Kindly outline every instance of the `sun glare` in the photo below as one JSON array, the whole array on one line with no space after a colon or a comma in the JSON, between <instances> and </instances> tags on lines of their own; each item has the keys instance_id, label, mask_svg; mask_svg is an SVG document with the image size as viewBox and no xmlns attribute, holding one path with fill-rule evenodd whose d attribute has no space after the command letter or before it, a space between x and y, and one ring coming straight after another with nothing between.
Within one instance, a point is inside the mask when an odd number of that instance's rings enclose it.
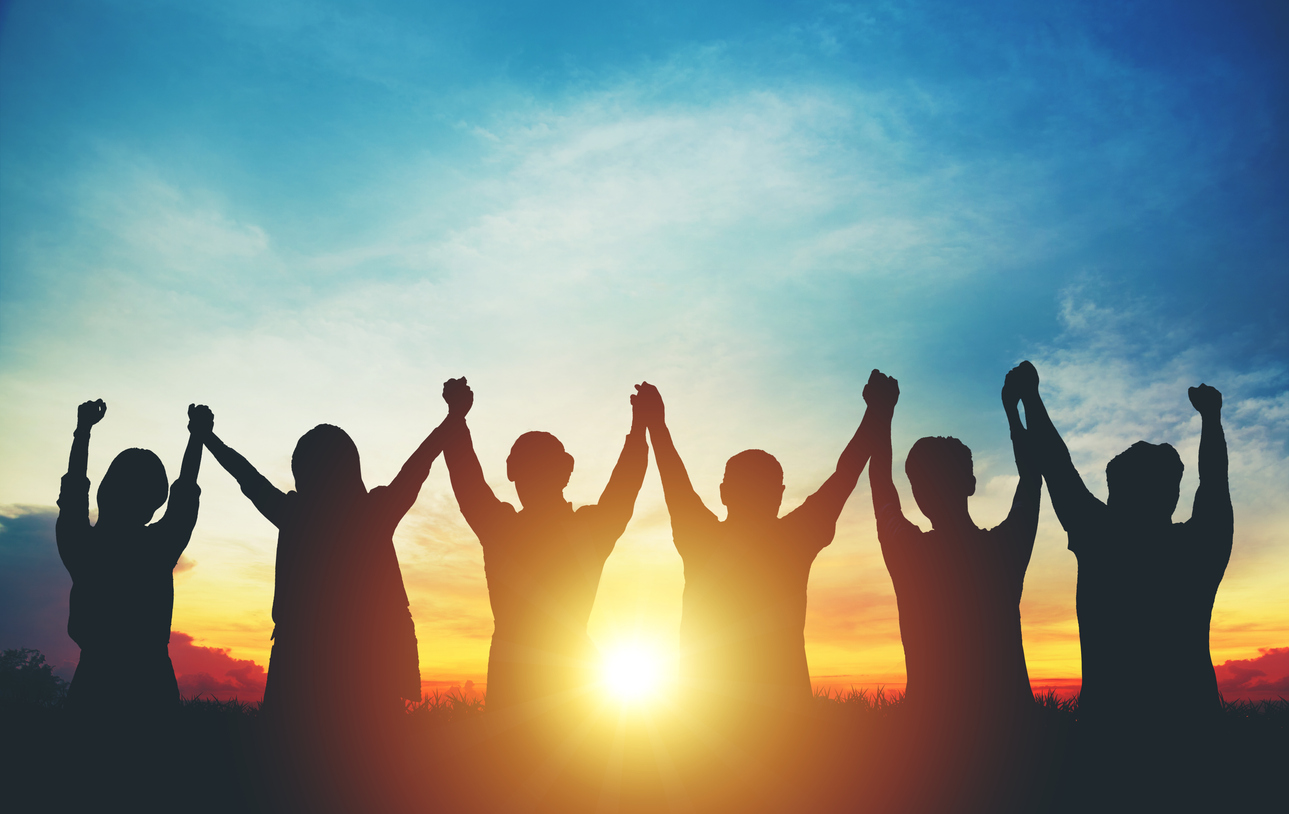
<instances>
[{"instance_id":1,"label":"sun glare","mask_svg":"<svg viewBox=\"0 0 1289 814\"><path fill-rule=\"evenodd\" d=\"M619 645L605 652L603 666L603 686L607 695L621 703L636 705L650 702L658 697L664 685L664 660L658 651L642 643L628 643Z\"/></svg>"}]
</instances>

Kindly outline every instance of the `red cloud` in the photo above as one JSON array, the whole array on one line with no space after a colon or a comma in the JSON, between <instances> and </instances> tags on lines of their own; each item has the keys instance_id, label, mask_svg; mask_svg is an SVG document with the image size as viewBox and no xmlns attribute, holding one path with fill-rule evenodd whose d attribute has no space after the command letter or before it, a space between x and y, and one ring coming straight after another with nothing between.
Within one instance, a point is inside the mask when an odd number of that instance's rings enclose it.
<instances>
[{"instance_id":1,"label":"red cloud","mask_svg":"<svg viewBox=\"0 0 1289 814\"><path fill-rule=\"evenodd\" d=\"M1229 660L1215 667L1219 690L1226 700L1244 699L1249 700L1274 700L1280 698L1289 698L1289 647L1274 648L1259 648L1260 656L1253 659Z\"/></svg>"},{"instance_id":2,"label":"red cloud","mask_svg":"<svg viewBox=\"0 0 1289 814\"><path fill-rule=\"evenodd\" d=\"M171 633L169 650L181 695L187 698L199 696L226 701L235 699L243 702L258 703L263 699L266 679L265 669L253 661L230 658L228 649L196 646L193 637L181 632L175 631Z\"/></svg>"}]
</instances>

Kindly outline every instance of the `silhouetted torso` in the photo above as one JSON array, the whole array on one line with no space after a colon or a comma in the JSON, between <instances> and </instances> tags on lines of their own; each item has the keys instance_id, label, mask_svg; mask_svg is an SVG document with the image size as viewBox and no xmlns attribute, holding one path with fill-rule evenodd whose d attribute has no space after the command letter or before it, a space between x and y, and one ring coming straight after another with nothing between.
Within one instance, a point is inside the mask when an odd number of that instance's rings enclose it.
<instances>
[{"instance_id":1,"label":"silhouetted torso","mask_svg":"<svg viewBox=\"0 0 1289 814\"><path fill-rule=\"evenodd\" d=\"M1151 704L1166 717L1176 718L1181 710L1218 709L1219 697L1209 649L1209 625L1215 596L1231 553L1233 533L1227 512L1214 511L1198 500L1191 521L1150 529L1134 529L1115 520L1109 508L1099 504L1069 528L1069 547L1079 558L1077 605L1081 641L1083 680L1080 709L1084 717L1129 720L1141 716L1141 697L1124 683L1127 665L1140 665L1159 678L1151 684Z\"/></svg>"},{"instance_id":2,"label":"silhouetted torso","mask_svg":"<svg viewBox=\"0 0 1289 814\"><path fill-rule=\"evenodd\" d=\"M941 709L955 715L969 708L991 712L1032 702L1022 641L1019 608L1025 573L1033 545L1033 528L1010 519L991 530L976 529L961 539L937 529L925 532L903 517L898 507L886 505L878 511L878 536L897 597L900 630L906 657L908 702L919 709Z\"/></svg>"},{"instance_id":3,"label":"silhouetted torso","mask_svg":"<svg viewBox=\"0 0 1289 814\"><path fill-rule=\"evenodd\" d=\"M164 516L154 524L132 528L113 528L103 525L91 526L88 519L89 481L85 477L63 477L56 534L59 553L72 578L68 634L82 649L70 700L76 705L161 706L179 704L178 689L167 650L173 610L173 569L189 541L196 522L200 490L195 482L175 481Z\"/></svg>"},{"instance_id":4,"label":"silhouetted torso","mask_svg":"<svg viewBox=\"0 0 1289 814\"><path fill-rule=\"evenodd\" d=\"M460 478L462 456L470 447L468 430L463 430L456 447L448 447L448 468L458 467L453 483L466 518L482 545L494 625L487 677L487 706L492 710L538 700L570 700L588 687L598 669L597 652L585 630L598 588L603 566L630 518L648 464L648 450L643 431L628 435L613 475L599 503L574 509L567 502L555 509L516 511L512 505L496 499L481 477L477 479Z\"/></svg>"},{"instance_id":5,"label":"silhouetted torso","mask_svg":"<svg viewBox=\"0 0 1289 814\"><path fill-rule=\"evenodd\" d=\"M737 524L727 520L722 522L704 508L688 512L672 508L672 527L675 544L684 561L685 583L681 629L681 673L685 683L719 693L773 700L808 700L811 690L804 644L804 629L810 568L819 551L830 543L835 533L835 515L809 499L802 506L785 516L762 523Z\"/></svg>"},{"instance_id":6,"label":"silhouetted torso","mask_svg":"<svg viewBox=\"0 0 1289 814\"><path fill-rule=\"evenodd\" d=\"M507 503L490 524L478 530L495 624L488 673L488 702L494 708L532 698L540 698L590 681L596 650L585 632L604 565L622 531L614 522L605 522L600 506L584 506L575 511L567 502L562 509L539 515L532 510L516 511Z\"/></svg>"},{"instance_id":7,"label":"silhouetted torso","mask_svg":"<svg viewBox=\"0 0 1289 814\"><path fill-rule=\"evenodd\" d=\"M420 699L416 637L391 535L415 499L420 483L415 483L402 490L382 486L345 499L310 500L296 492L254 494L254 484L242 488L279 529L273 608L274 640L265 695L265 709L288 709L306 716L338 704L369 704L384 709L397 709L401 698Z\"/></svg>"}]
</instances>

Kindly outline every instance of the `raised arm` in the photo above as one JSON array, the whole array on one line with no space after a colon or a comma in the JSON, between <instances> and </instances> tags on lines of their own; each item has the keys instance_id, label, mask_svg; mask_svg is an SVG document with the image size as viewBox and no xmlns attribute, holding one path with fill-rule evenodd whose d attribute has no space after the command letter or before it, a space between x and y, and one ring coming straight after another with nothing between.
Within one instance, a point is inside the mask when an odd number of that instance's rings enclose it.
<instances>
[{"instance_id":1,"label":"raised arm","mask_svg":"<svg viewBox=\"0 0 1289 814\"><path fill-rule=\"evenodd\" d=\"M449 407L449 414L443 423L447 434L444 452L453 490L463 515L476 534L482 536L488 533L503 515L508 505L499 500L487 483L473 446L470 432L465 420L473 402L473 394L464 377L445 381L442 395Z\"/></svg>"},{"instance_id":2,"label":"raised arm","mask_svg":"<svg viewBox=\"0 0 1289 814\"><path fill-rule=\"evenodd\" d=\"M903 531L909 531L916 528L903 514L899 495L892 478L892 458L891 425L899 394L898 380L875 371L870 376L870 380L862 394L868 406L864 421L873 420L870 432L871 456L869 464L870 486L879 539L884 550Z\"/></svg>"},{"instance_id":3,"label":"raised arm","mask_svg":"<svg viewBox=\"0 0 1289 814\"><path fill-rule=\"evenodd\" d=\"M59 512L56 522L56 542L62 560L70 570L76 567L76 560L86 539L89 528L89 484L87 476L88 447L92 426L102 419L106 411L106 404L101 399L82 403L78 409L77 426L74 432L67 473L62 479L60 493L58 500Z\"/></svg>"},{"instance_id":4,"label":"raised arm","mask_svg":"<svg viewBox=\"0 0 1289 814\"><path fill-rule=\"evenodd\" d=\"M809 497L802 505L788 516L795 517L806 515L812 522L823 523L833 527L871 456L874 444L875 428L884 428L889 442L890 413L894 405L890 404L868 405L858 428L839 458L835 471L816 492ZM874 387L893 387L898 395L898 386L894 380L874 369L865 388Z\"/></svg>"},{"instance_id":5,"label":"raised arm","mask_svg":"<svg viewBox=\"0 0 1289 814\"><path fill-rule=\"evenodd\" d=\"M1001 525L1011 532L1013 537L1023 548L1024 561L1028 563L1037 530L1042 481L1042 476L1031 448L1029 432L1022 422L1019 413L1019 403L1029 377L1029 372L1018 367L1012 369L1005 378L1002 394L1002 400L1009 426L1014 456L1019 477L1010 512Z\"/></svg>"},{"instance_id":6,"label":"raised arm","mask_svg":"<svg viewBox=\"0 0 1289 814\"><path fill-rule=\"evenodd\" d=\"M201 462L203 445L208 436L213 432L213 412L205 405L190 404L188 411L189 422L188 426L189 438L182 461L180 475L176 482L196 482Z\"/></svg>"},{"instance_id":7,"label":"raised arm","mask_svg":"<svg viewBox=\"0 0 1289 814\"><path fill-rule=\"evenodd\" d=\"M648 428L664 491L664 497L675 528L676 522L717 522L716 516L705 506L693 487L682 460L676 450L665 421L665 407L660 394L656 387L646 382L637 387L638 392L632 401L634 407Z\"/></svg>"},{"instance_id":8,"label":"raised arm","mask_svg":"<svg viewBox=\"0 0 1289 814\"><path fill-rule=\"evenodd\" d=\"M1028 430L1025 436L1034 459L1047 482L1052 503L1062 525L1067 532L1074 530L1100 516L1105 510L1105 505L1088 490L1073 463L1067 447L1054 426L1038 392L1039 376L1033 365L1025 360L1015 368L1015 385L1025 409Z\"/></svg>"},{"instance_id":9,"label":"raised arm","mask_svg":"<svg viewBox=\"0 0 1289 814\"><path fill-rule=\"evenodd\" d=\"M460 416L454 416L450 411L448 416L427 436L407 461L387 488L389 499L388 509L400 518L405 515L414 503L424 482L427 478L433 462L444 449L445 441L455 428L462 423Z\"/></svg>"},{"instance_id":10,"label":"raised arm","mask_svg":"<svg viewBox=\"0 0 1289 814\"><path fill-rule=\"evenodd\" d=\"M176 562L189 542L198 514L200 489L197 484L203 445L213 430L213 414L207 406L190 404L188 410L188 424L189 438L182 461L180 474L170 489L165 515L155 524L165 531L160 538L169 549L168 552Z\"/></svg>"},{"instance_id":11,"label":"raised arm","mask_svg":"<svg viewBox=\"0 0 1289 814\"><path fill-rule=\"evenodd\" d=\"M276 525L280 525L282 511L286 500L286 495L274 486L242 456L219 439L212 431L203 438L205 446L226 471L236 479L242 491L252 502L265 518Z\"/></svg>"},{"instance_id":12,"label":"raised arm","mask_svg":"<svg viewBox=\"0 0 1289 814\"><path fill-rule=\"evenodd\" d=\"M1197 387L1189 388L1188 394L1192 404L1201 415L1202 423L1198 468L1200 481L1194 500L1192 517L1189 523L1197 522L1210 525L1228 540L1233 533L1233 512L1228 479L1228 455L1221 419L1222 395L1218 390L1204 383Z\"/></svg>"},{"instance_id":13,"label":"raised arm","mask_svg":"<svg viewBox=\"0 0 1289 814\"><path fill-rule=\"evenodd\" d=\"M639 395L631 395L632 423L618 460L597 505L599 520L610 532L615 531L614 540L624 530L633 513L634 505L645 476L648 460L648 447L646 439L646 425L642 410L638 403ZM637 391L648 384L636 385Z\"/></svg>"}]
</instances>

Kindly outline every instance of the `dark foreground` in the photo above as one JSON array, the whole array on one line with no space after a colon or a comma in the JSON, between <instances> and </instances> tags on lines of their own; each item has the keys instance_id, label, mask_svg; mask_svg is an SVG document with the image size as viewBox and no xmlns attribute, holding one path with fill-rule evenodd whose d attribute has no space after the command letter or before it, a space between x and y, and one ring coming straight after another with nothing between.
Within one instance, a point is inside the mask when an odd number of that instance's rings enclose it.
<instances>
[{"instance_id":1,"label":"dark foreground","mask_svg":"<svg viewBox=\"0 0 1289 814\"><path fill-rule=\"evenodd\" d=\"M1231 703L1204 740L1209 747L1169 751L1173 738L1091 742L1079 725L1077 704L1046 697L1033 718L1001 737L985 728L947 737L932 723L915 727L899 700L857 693L816 700L809 712L789 718L738 714L722 719L674 709L647 715L606 708L537 720L483 714L477 703L447 695L420 704L378 738L287 737L263 720L254 706L191 699L164 729L144 733L126 719L110 731L87 732L58 705L7 705L1 708L3 790L0 805L5 811L131 811L580 812L716 812L793 811L927 812L1217 811L1284 803L1283 770L1289 763L1289 702Z\"/></svg>"}]
</instances>

